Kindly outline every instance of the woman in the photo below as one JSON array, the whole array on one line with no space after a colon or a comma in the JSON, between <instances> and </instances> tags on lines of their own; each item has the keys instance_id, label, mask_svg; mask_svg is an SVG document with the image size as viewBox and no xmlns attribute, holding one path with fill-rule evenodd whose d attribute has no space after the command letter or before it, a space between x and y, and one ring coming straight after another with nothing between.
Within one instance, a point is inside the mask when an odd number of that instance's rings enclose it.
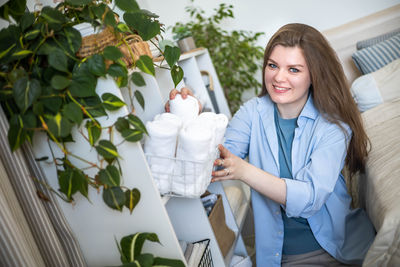
<instances>
[{"instance_id":1,"label":"woman","mask_svg":"<svg viewBox=\"0 0 400 267\"><path fill-rule=\"evenodd\" d=\"M301 24L288 24L279 29L271 38L265 50L263 69L263 85L261 95L245 103L235 115L230 122L225 135L225 146L219 145L221 157L214 163L225 168L213 173L213 181L236 179L243 181L252 188L252 201L254 212L257 266L308 266L312 265L329 266L340 266L344 264L360 265L375 235L374 229L363 209L350 209L351 197L347 194L346 184L341 172L345 163L352 174L364 168L368 150L368 140L356 105L352 98L341 66L334 51L319 31L309 26ZM174 90L171 94L171 99L178 93ZM187 94L187 90L183 90L181 94ZM242 160L248 156L248 161Z\"/></svg>"}]
</instances>

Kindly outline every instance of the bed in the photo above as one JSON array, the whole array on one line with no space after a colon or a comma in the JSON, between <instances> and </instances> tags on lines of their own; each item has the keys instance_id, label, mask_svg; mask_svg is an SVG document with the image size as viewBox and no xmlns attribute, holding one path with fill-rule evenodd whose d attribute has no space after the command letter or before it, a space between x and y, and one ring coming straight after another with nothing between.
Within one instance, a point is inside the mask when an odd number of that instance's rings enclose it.
<instances>
[{"instance_id":1,"label":"bed","mask_svg":"<svg viewBox=\"0 0 400 267\"><path fill-rule=\"evenodd\" d=\"M366 168L365 173L359 174L349 185L349 189L354 201L353 205L365 208L377 231L377 235L365 258L363 266L400 266L400 4L390 8L333 29L323 32L337 53L342 63L351 88L352 94L359 108L366 130L371 142L371 149Z\"/></svg>"}]
</instances>

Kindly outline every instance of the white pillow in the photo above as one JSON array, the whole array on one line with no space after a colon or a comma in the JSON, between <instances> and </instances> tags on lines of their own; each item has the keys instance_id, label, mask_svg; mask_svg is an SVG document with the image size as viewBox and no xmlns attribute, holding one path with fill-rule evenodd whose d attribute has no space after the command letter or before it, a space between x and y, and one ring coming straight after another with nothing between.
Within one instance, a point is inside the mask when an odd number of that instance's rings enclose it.
<instances>
[{"instance_id":1,"label":"white pillow","mask_svg":"<svg viewBox=\"0 0 400 267\"><path fill-rule=\"evenodd\" d=\"M397 59L380 69L372 73L367 74L360 77L356 79L353 83L351 87L351 91L360 111L363 112L384 102L389 102L397 98L400 98L400 59Z\"/></svg>"}]
</instances>

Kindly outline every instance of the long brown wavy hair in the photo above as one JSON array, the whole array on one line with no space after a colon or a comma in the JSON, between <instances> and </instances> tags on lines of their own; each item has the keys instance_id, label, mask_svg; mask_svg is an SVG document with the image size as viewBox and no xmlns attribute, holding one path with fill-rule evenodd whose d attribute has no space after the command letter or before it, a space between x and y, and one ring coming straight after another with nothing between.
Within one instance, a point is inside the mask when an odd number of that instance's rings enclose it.
<instances>
[{"instance_id":1,"label":"long brown wavy hair","mask_svg":"<svg viewBox=\"0 0 400 267\"><path fill-rule=\"evenodd\" d=\"M302 24L295 23L283 26L272 36L265 50L262 77L262 90L259 96L263 96L268 94L264 78L267 62L273 49L278 45L286 47L297 47L301 48L310 72L312 86L310 88L313 98L315 107L318 109L322 116L331 122L337 124L344 131L340 123L344 122L351 128L352 134L348 149L345 163L351 176L358 171L364 171L365 165L369 150L370 145L368 137L364 129L360 113L350 92L349 86L342 67L335 52L321 33L313 27Z\"/></svg>"}]
</instances>

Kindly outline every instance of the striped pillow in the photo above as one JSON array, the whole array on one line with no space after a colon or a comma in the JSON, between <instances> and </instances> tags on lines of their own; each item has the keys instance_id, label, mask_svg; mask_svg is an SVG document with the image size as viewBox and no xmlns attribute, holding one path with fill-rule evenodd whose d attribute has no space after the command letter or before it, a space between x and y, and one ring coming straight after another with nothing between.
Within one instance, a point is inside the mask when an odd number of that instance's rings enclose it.
<instances>
[{"instance_id":1,"label":"striped pillow","mask_svg":"<svg viewBox=\"0 0 400 267\"><path fill-rule=\"evenodd\" d=\"M375 45L392 37L400 33L400 29L398 29L393 31L392 31L375 37L360 41L356 43L356 46L357 50L361 50L361 49Z\"/></svg>"},{"instance_id":2,"label":"striped pillow","mask_svg":"<svg viewBox=\"0 0 400 267\"><path fill-rule=\"evenodd\" d=\"M356 66L362 74L367 74L376 71L382 67L388 64L394 60L400 57L400 34L398 34L388 39L377 44L357 51L351 56Z\"/></svg>"}]
</instances>

